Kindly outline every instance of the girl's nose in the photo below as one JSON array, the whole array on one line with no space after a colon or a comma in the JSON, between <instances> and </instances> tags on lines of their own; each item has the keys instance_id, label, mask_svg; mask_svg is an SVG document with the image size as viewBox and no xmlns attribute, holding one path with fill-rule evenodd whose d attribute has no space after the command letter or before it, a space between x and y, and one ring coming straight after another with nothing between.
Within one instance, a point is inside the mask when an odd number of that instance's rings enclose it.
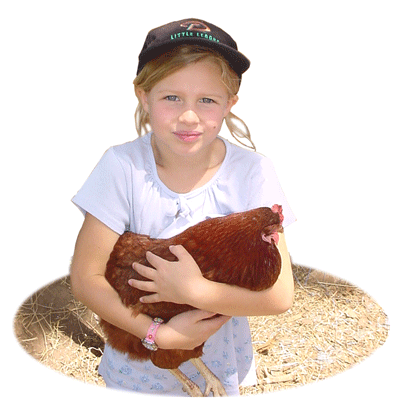
<instances>
[{"instance_id":1,"label":"girl's nose","mask_svg":"<svg viewBox=\"0 0 400 408\"><path fill-rule=\"evenodd\" d=\"M180 121L188 125L195 124L199 122L199 118L195 112L193 110L189 109L187 110L186 110L180 115L179 120Z\"/></svg>"}]
</instances>

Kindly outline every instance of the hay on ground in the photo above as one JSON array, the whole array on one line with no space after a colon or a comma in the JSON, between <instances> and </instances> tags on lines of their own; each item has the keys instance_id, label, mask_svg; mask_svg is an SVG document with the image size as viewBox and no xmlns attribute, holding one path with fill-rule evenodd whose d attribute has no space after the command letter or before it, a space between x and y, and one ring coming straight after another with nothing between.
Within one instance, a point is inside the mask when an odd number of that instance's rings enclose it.
<instances>
[{"instance_id":1,"label":"hay on ground","mask_svg":"<svg viewBox=\"0 0 400 408\"><path fill-rule=\"evenodd\" d=\"M295 387L327 378L345 370L362 361L384 343L388 335L389 327L388 318L380 306L367 294L357 287L330 275L299 265L293 265L295 284L295 298L293 307L287 312L279 316L249 317L257 369L258 385L239 388L242 395L252 395ZM69 278L65 277L45 287L30 297L20 308L15 319L15 332L18 340L28 353L45 365L64 374L84 382L101 386L105 385L97 370L104 347L104 338L95 315L83 305L73 299L70 291Z\"/></svg>"}]
</instances>

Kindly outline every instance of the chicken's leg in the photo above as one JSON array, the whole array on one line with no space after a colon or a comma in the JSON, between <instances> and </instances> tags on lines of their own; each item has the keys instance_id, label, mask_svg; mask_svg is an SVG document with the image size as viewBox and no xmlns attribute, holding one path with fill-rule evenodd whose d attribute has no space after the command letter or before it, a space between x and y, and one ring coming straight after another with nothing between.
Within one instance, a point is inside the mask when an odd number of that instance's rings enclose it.
<instances>
[{"instance_id":1,"label":"chicken's leg","mask_svg":"<svg viewBox=\"0 0 400 408\"><path fill-rule=\"evenodd\" d=\"M194 397L202 397L204 396L197 384L196 384L192 381L184 374L183 374L181 370L177 369L169 369L170 372L181 382L183 386L183 390L189 394L189 396Z\"/></svg>"},{"instance_id":2,"label":"chicken's leg","mask_svg":"<svg viewBox=\"0 0 400 408\"><path fill-rule=\"evenodd\" d=\"M223 386L220 381L211 371L204 363L200 358L194 358L190 359L191 363L195 366L206 381L206 389L203 396L208 396L212 390L214 397L220 397L227 396L226 392Z\"/></svg>"}]
</instances>

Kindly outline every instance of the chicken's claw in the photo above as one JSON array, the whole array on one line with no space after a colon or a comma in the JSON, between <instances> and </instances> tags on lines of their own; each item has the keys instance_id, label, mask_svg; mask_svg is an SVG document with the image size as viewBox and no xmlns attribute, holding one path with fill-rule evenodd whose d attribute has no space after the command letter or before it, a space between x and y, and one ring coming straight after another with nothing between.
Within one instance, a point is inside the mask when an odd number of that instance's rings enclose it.
<instances>
[{"instance_id":1,"label":"chicken's claw","mask_svg":"<svg viewBox=\"0 0 400 408\"><path fill-rule=\"evenodd\" d=\"M202 376L206 382L206 388L204 394L205 398L209 395L212 390L214 397L222 397L227 396L225 389L220 381L210 370L203 362L200 358L193 358L195 359L190 359L191 363L197 368Z\"/></svg>"},{"instance_id":2,"label":"chicken's claw","mask_svg":"<svg viewBox=\"0 0 400 408\"><path fill-rule=\"evenodd\" d=\"M210 379L206 379L206 388L204 394L205 398L209 395L212 390L214 397L226 397L227 395L225 390L218 378L214 377L210 382Z\"/></svg>"},{"instance_id":3,"label":"chicken's claw","mask_svg":"<svg viewBox=\"0 0 400 408\"><path fill-rule=\"evenodd\" d=\"M170 373L174 375L182 384L183 385L182 389L188 394L192 397L202 397L204 396L197 384L196 384L192 381L184 374L178 369L169 369Z\"/></svg>"}]
</instances>

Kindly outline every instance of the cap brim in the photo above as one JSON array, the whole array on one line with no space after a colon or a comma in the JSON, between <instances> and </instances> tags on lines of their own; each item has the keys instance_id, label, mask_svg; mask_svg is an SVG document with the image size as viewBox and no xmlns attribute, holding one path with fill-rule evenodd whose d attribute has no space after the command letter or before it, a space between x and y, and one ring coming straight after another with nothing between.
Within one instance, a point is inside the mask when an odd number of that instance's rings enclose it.
<instances>
[{"instance_id":1,"label":"cap brim","mask_svg":"<svg viewBox=\"0 0 400 408\"><path fill-rule=\"evenodd\" d=\"M238 51L230 47L220 43L202 40L195 38L183 38L182 40L178 39L174 40L172 43L152 47L143 52L140 56L139 64L137 74L142 70L145 64L163 54L172 50L178 46L185 44L198 45L215 51L221 54L227 61L231 67L240 77L250 66L250 62L247 57L246 57Z\"/></svg>"}]
</instances>

